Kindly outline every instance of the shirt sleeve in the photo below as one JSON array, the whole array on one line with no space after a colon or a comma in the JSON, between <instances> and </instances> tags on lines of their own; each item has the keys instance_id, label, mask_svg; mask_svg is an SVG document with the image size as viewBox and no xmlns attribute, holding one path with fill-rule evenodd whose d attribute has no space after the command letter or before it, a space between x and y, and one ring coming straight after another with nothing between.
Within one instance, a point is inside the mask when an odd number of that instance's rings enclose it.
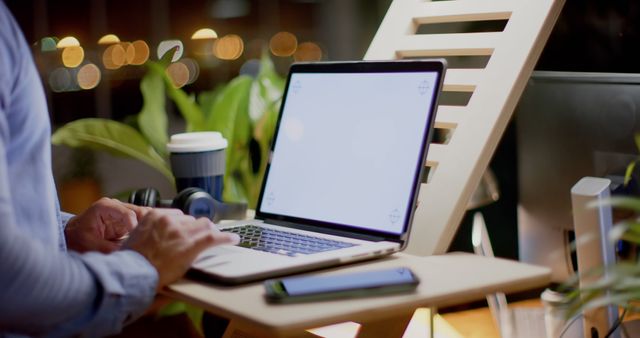
<instances>
[{"instance_id":1,"label":"shirt sleeve","mask_svg":"<svg viewBox=\"0 0 640 338\"><path fill-rule=\"evenodd\" d=\"M135 251L125 250L106 255L98 253L77 254L72 252L59 251L57 247L44 245L18 229L11 211L11 200L9 196L5 145L6 135L2 135L4 115L0 107L0 298L0 331L43 336L103 336L118 333L125 323L138 317L152 303L158 279L157 272L146 259ZM56 224L42 224L42 227L56 227Z\"/></svg>"},{"instance_id":2,"label":"shirt sleeve","mask_svg":"<svg viewBox=\"0 0 640 338\"><path fill-rule=\"evenodd\" d=\"M35 239L36 235L58 236L58 220L53 217L51 222L43 221L37 224L19 224L11 188L16 182L15 177L9 177L12 158L10 150L18 149L12 145L19 144L12 129L10 113L14 103L12 95L18 85L26 86L25 79L18 76L19 57L26 59L25 54L29 52L16 24L2 1L0 1L0 321L0 336L9 333L59 337L80 336L105 336L119 332L126 322L139 316L153 300L158 280L157 271L146 259L135 251L125 250L106 255L98 253L79 254L62 250L58 246ZM54 208L55 203L38 203L33 200L34 208ZM39 182L52 183L50 177L31 177ZM23 99L30 99L27 94ZM30 128L26 125L19 128Z\"/></svg>"}]
</instances>

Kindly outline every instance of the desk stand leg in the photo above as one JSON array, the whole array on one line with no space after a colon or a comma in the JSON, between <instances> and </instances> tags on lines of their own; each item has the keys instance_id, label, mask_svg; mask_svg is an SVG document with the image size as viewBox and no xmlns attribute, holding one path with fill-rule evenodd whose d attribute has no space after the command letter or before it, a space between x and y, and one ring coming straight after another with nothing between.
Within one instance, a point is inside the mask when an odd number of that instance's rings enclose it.
<instances>
[{"instance_id":1,"label":"desk stand leg","mask_svg":"<svg viewBox=\"0 0 640 338\"><path fill-rule=\"evenodd\" d=\"M434 338L435 336L435 323L434 319L437 313L437 308L435 307L430 307L429 310L429 338Z\"/></svg>"},{"instance_id":2,"label":"desk stand leg","mask_svg":"<svg viewBox=\"0 0 640 338\"><path fill-rule=\"evenodd\" d=\"M412 317L413 312L406 313L403 313L387 319L363 323L357 335L358 338L367 338L390 337L388 338L402 337Z\"/></svg>"}]
</instances>

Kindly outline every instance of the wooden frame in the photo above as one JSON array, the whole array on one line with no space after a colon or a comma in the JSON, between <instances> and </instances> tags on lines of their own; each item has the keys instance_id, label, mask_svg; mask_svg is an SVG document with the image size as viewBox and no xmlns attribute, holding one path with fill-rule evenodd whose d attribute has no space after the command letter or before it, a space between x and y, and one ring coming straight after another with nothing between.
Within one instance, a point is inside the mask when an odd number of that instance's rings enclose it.
<instances>
[{"instance_id":1,"label":"wooden frame","mask_svg":"<svg viewBox=\"0 0 640 338\"><path fill-rule=\"evenodd\" d=\"M436 119L436 128L447 130L449 135L447 144L431 144L426 164L430 170L428 181L422 185L419 197L420 203L415 215L407 252L418 256L445 253L466 210L466 205L484 173L561 10L564 0L464 0L444 1L394 0L364 58L370 60L398 59L420 57L443 57L449 59L456 57L484 56L490 58L484 67L464 69L450 67L445 77L444 92L470 93L471 97L466 105L439 105ZM417 34L420 25L463 23L497 20L506 21L503 31L433 34Z\"/></svg>"}]
</instances>

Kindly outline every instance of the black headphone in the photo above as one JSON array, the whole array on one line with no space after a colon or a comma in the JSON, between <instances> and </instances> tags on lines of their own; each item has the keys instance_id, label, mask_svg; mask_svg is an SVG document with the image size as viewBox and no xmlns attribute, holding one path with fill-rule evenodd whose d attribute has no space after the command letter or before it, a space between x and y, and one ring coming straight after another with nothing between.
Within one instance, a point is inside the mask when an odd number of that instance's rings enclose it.
<instances>
[{"instance_id":1,"label":"black headphone","mask_svg":"<svg viewBox=\"0 0 640 338\"><path fill-rule=\"evenodd\" d=\"M206 217L216 223L223 219L243 219L246 217L247 203L226 203L215 200L210 194L199 188L191 187L180 191L176 197L172 200L161 200L159 192L155 189L151 188L140 189L132 192L128 199L129 203L140 206L155 207L174 208L182 210L186 214L191 215L197 218L202 217Z\"/></svg>"}]
</instances>

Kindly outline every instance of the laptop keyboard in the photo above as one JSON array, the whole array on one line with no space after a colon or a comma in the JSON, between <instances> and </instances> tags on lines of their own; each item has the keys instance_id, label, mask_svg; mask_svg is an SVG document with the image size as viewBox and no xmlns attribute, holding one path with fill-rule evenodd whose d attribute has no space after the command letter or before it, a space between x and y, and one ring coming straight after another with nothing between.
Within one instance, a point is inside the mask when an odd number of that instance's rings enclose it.
<instances>
[{"instance_id":1,"label":"laptop keyboard","mask_svg":"<svg viewBox=\"0 0 640 338\"><path fill-rule=\"evenodd\" d=\"M253 225L247 225L221 230L225 232L237 233L241 238L240 246L260 251L289 256L295 256L301 254L311 254L355 246L355 244L315 237L313 236L265 228Z\"/></svg>"}]
</instances>

